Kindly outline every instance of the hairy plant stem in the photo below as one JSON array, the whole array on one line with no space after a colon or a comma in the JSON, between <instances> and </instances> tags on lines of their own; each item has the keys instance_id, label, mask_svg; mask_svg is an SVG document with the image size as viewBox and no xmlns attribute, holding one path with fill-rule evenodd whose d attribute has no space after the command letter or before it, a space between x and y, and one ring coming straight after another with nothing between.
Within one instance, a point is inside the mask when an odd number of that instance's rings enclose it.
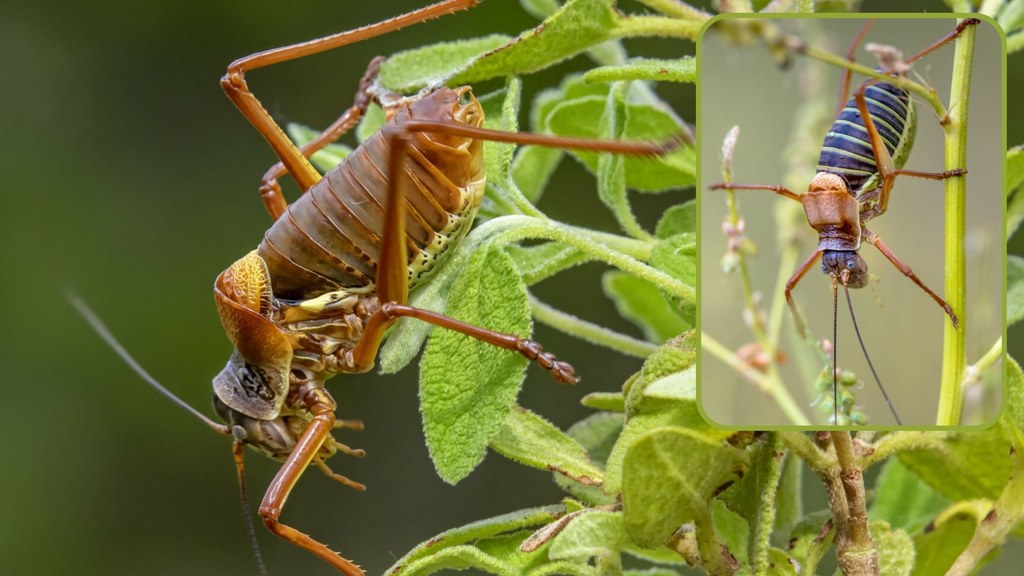
<instances>
[{"instance_id":1,"label":"hairy plant stem","mask_svg":"<svg viewBox=\"0 0 1024 576\"><path fill-rule=\"evenodd\" d=\"M968 320L966 306L966 258L965 247L966 219L966 176L946 179L945 220L945 299L959 318L959 327L954 327L950 321L944 322L944 348L939 407L936 424L940 426L952 426L960 424L963 402L962 385L966 363L966 337ZM967 120L975 34L975 26L967 26L955 41L954 62L948 121L944 124L946 169L964 168L967 164Z\"/></svg>"},{"instance_id":2,"label":"hairy plant stem","mask_svg":"<svg viewBox=\"0 0 1024 576\"><path fill-rule=\"evenodd\" d=\"M829 454L824 451L805 433L793 431L779 431L779 437L785 446L817 473L822 476L826 475L835 465L835 461Z\"/></svg>"},{"instance_id":3,"label":"hairy plant stem","mask_svg":"<svg viewBox=\"0 0 1024 576\"><path fill-rule=\"evenodd\" d=\"M880 569L879 554L868 529L868 519L862 471L858 462L853 448L851 434L847 431L836 431L830 433L838 465L838 470L834 469L822 478L826 484L836 532L837 560L840 568L845 576L878 576Z\"/></svg>"},{"instance_id":4,"label":"hairy plant stem","mask_svg":"<svg viewBox=\"0 0 1024 576\"><path fill-rule=\"evenodd\" d=\"M694 521L695 531L698 549L702 560L701 567L711 576L732 576L739 567L739 563L730 553L727 545L714 529L709 508L703 508L701 513Z\"/></svg>"},{"instance_id":5,"label":"hairy plant stem","mask_svg":"<svg viewBox=\"0 0 1024 576\"><path fill-rule=\"evenodd\" d=\"M610 348L626 355L643 358L647 357L657 350L657 346L648 342L634 338L584 320L555 308L545 303L528 293L528 298L534 318L539 322L554 328L560 331L600 346Z\"/></svg>"},{"instance_id":6,"label":"hairy plant stem","mask_svg":"<svg viewBox=\"0 0 1024 576\"><path fill-rule=\"evenodd\" d=\"M998 363L1002 358L1003 341L1001 336L995 342L991 348L974 364L966 367L965 376L962 386L966 393L967 389L980 383L984 374Z\"/></svg>"},{"instance_id":7,"label":"hairy plant stem","mask_svg":"<svg viewBox=\"0 0 1024 576\"><path fill-rule=\"evenodd\" d=\"M897 431L884 436L871 446L871 450L861 458L860 464L864 470L878 463L885 461L894 454L902 451L927 449L943 455L948 451L947 445L948 433L929 431Z\"/></svg>"},{"instance_id":8,"label":"hairy plant stem","mask_svg":"<svg viewBox=\"0 0 1024 576\"><path fill-rule=\"evenodd\" d=\"M711 14L685 3L681 0L637 0L642 4L667 16L682 19L695 21L702 24L706 21L711 18Z\"/></svg>"},{"instance_id":9,"label":"hairy plant stem","mask_svg":"<svg viewBox=\"0 0 1024 576\"><path fill-rule=\"evenodd\" d=\"M695 40L703 22L699 21L673 19L662 16L624 16L619 18L613 31L614 36L618 38L631 37L656 36Z\"/></svg>"}]
</instances>

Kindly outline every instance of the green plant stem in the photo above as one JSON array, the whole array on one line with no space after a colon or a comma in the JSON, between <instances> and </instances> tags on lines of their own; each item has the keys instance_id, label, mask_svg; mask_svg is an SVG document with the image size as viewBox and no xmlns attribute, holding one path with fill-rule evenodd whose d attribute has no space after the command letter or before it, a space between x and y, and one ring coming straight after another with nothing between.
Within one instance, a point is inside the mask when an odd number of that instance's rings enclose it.
<instances>
[{"instance_id":1,"label":"green plant stem","mask_svg":"<svg viewBox=\"0 0 1024 576\"><path fill-rule=\"evenodd\" d=\"M894 77L836 55L816 47L804 45L801 40L795 39L797 51L809 57L838 67L845 68L862 75L884 81L909 91L913 92L929 103L940 119L946 118L947 111L933 89L903 77Z\"/></svg>"},{"instance_id":2,"label":"green plant stem","mask_svg":"<svg viewBox=\"0 0 1024 576\"><path fill-rule=\"evenodd\" d=\"M701 567L711 576L732 576L738 567L730 565L722 551L727 550L727 545L714 529L710 512L710 508L701 508L701 513L694 520L694 525L698 549L702 560ZM731 560L736 563L735 559Z\"/></svg>"},{"instance_id":3,"label":"green plant stem","mask_svg":"<svg viewBox=\"0 0 1024 576\"><path fill-rule=\"evenodd\" d=\"M898 431L886 435L873 444L872 449L861 459L860 464L864 470L878 463L882 462L898 452L912 450L930 450L940 454L946 453L948 434L943 432L925 431Z\"/></svg>"},{"instance_id":4,"label":"green plant stem","mask_svg":"<svg viewBox=\"0 0 1024 576\"><path fill-rule=\"evenodd\" d=\"M568 224L560 223L562 227L584 237L638 260L647 261L650 257L654 242L635 239L608 233L574 226Z\"/></svg>"},{"instance_id":5,"label":"green plant stem","mask_svg":"<svg viewBox=\"0 0 1024 576\"><path fill-rule=\"evenodd\" d=\"M534 318L539 322L565 333L595 344L613 349L627 355L643 358L647 357L657 350L656 345L616 332L596 324L581 319L551 306L545 303L528 293L528 298Z\"/></svg>"},{"instance_id":6,"label":"green plant stem","mask_svg":"<svg viewBox=\"0 0 1024 576\"><path fill-rule=\"evenodd\" d=\"M962 386L964 390L979 383L986 372L1002 359L1002 339L1000 336L993 345L975 364L967 366L964 381Z\"/></svg>"},{"instance_id":7,"label":"green plant stem","mask_svg":"<svg viewBox=\"0 0 1024 576\"><path fill-rule=\"evenodd\" d=\"M959 318L959 327L955 328L951 322L945 322L943 363L937 424L941 426L955 426L961 422L963 399L961 387L966 363L966 337L968 320L966 306L966 260L965 247L966 219L966 176L948 178L945 182L946 197L945 202L945 299ZM955 41L953 76L950 97L950 111L945 126L945 153L947 170L966 167L967 163L967 115L969 107L970 80L973 61L975 26L967 26Z\"/></svg>"},{"instance_id":8,"label":"green plant stem","mask_svg":"<svg viewBox=\"0 0 1024 576\"><path fill-rule=\"evenodd\" d=\"M820 475L825 474L835 466L835 460L827 453L820 449L810 437L805 433L793 431L779 431L779 436L783 443L788 448L814 471Z\"/></svg>"},{"instance_id":9,"label":"green plant stem","mask_svg":"<svg viewBox=\"0 0 1024 576\"><path fill-rule=\"evenodd\" d=\"M698 22L702 24L706 21L711 18L711 15L704 11L689 5L679 0L637 0L642 4L667 16Z\"/></svg>"},{"instance_id":10,"label":"green plant stem","mask_svg":"<svg viewBox=\"0 0 1024 576\"><path fill-rule=\"evenodd\" d=\"M698 21L672 19L661 16L621 16L618 21L612 33L616 38L653 36L695 40L703 23Z\"/></svg>"},{"instance_id":11,"label":"green plant stem","mask_svg":"<svg viewBox=\"0 0 1024 576\"><path fill-rule=\"evenodd\" d=\"M847 431L838 431L830 433L835 450L839 469L838 478L840 482L844 498L839 498L837 494L831 494L829 499L836 525L837 562L845 576L878 576L880 568L878 551L868 529L868 519L862 471L854 453L851 434ZM830 492L835 490L834 480L830 477L826 482L833 482L830 486Z\"/></svg>"},{"instance_id":12,"label":"green plant stem","mask_svg":"<svg viewBox=\"0 0 1024 576\"><path fill-rule=\"evenodd\" d=\"M791 396L788 391L777 379L773 379L758 371L742 360L732 351L727 348L707 333L702 331L701 336L701 347L759 387L762 391L772 397L793 424L799 426L809 426L811 422Z\"/></svg>"}]
</instances>

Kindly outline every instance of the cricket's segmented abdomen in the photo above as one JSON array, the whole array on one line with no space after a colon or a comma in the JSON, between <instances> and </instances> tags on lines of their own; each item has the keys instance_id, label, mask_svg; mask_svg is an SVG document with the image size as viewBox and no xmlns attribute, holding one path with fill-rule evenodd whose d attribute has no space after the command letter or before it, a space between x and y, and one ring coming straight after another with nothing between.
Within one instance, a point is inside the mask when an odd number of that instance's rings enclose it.
<instances>
[{"instance_id":1,"label":"cricket's segmented abdomen","mask_svg":"<svg viewBox=\"0 0 1024 576\"><path fill-rule=\"evenodd\" d=\"M832 125L825 138L818 162L817 170L835 173L846 179L851 193L855 193L878 171L870 139L856 104L855 97L851 97ZM896 156L901 144L908 136L908 118L911 104L909 94L897 86L887 83L877 83L867 87L865 91L865 101L868 111L890 156Z\"/></svg>"},{"instance_id":2,"label":"cricket's segmented abdomen","mask_svg":"<svg viewBox=\"0 0 1024 576\"><path fill-rule=\"evenodd\" d=\"M445 88L410 103L399 104L385 125L291 205L271 227L258 248L259 256L266 262L275 298L303 300L336 290L367 287L374 283L380 251L388 189L388 163L395 136L407 136L409 144L401 161L404 176L398 184L406 203L405 231L408 243L410 288L426 277L454 239L466 232L480 204L484 183L481 142L466 139L404 132L402 125L413 118L468 123L479 126L484 117L475 99L464 105L460 103L461 93Z\"/></svg>"}]
</instances>

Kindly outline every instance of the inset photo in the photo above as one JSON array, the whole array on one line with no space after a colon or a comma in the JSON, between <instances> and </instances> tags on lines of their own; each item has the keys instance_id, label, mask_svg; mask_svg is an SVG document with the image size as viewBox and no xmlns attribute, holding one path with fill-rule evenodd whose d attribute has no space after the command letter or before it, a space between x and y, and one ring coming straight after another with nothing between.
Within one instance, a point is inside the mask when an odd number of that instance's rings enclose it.
<instances>
[{"instance_id":1,"label":"inset photo","mask_svg":"<svg viewBox=\"0 0 1024 576\"><path fill-rule=\"evenodd\" d=\"M915 15L880 15L876 18L720 18L704 31L699 44L699 326L698 396L704 416L716 426L755 429L786 427L898 428L979 427L993 423L1002 408L1004 337L1004 54L1001 33L987 20Z\"/></svg>"}]
</instances>

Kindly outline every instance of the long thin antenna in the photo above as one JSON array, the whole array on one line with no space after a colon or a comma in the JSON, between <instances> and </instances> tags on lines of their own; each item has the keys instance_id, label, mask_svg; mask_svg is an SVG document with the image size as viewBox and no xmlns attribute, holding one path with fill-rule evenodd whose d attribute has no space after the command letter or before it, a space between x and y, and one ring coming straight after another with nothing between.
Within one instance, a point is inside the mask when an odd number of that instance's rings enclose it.
<instances>
[{"instance_id":1,"label":"long thin antenna","mask_svg":"<svg viewBox=\"0 0 1024 576\"><path fill-rule=\"evenodd\" d=\"M239 482L241 499L244 517L246 522L246 526L259 576L267 576L268 574L262 555L254 526L252 513L249 501L245 479L244 456L245 444L237 439L232 446L235 464Z\"/></svg>"},{"instance_id":2,"label":"long thin antenna","mask_svg":"<svg viewBox=\"0 0 1024 576\"><path fill-rule=\"evenodd\" d=\"M895 408L882 384L872 363L860 334L847 286L843 285L854 328L859 342L870 369L879 387L881 392L893 415L898 425L903 425L898 415Z\"/></svg>"},{"instance_id":3,"label":"long thin antenna","mask_svg":"<svg viewBox=\"0 0 1024 576\"><path fill-rule=\"evenodd\" d=\"M179 398L161 384L142 367L120 343L98 316L72 289L68 288L65 292L69 301L93 329L134 372L160 393L193 415L216 432L226 435L231 435L231 431L226 425L215 422Z\"/></svg>"},{"instance_id":4,"label":"long thin antenna","mask_svg":"<svg viewBox=\"0 0 1024 576\"><path fill-rule=\"evenodd\" d=\"M834 304L833 325L833 343L832 347L833 361L833 388L834 418L833 425L839 425L838 410L839 405L838 392L837 355L838 351L837 338L838 302L837 283L833 278L833 300Z\"/></svg>"}]
</instances>

